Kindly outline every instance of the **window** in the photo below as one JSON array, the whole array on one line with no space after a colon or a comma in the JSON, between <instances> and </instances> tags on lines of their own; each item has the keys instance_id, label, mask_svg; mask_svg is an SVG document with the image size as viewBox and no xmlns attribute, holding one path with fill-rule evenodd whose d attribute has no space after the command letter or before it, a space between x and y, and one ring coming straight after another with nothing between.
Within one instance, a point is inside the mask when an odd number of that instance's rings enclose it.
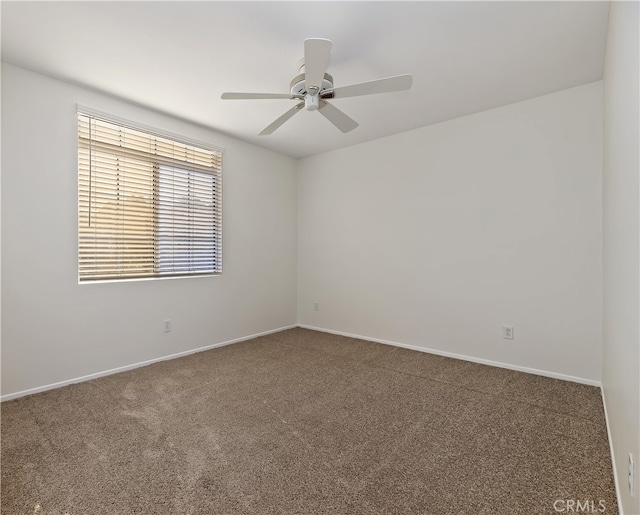
<instances>
[{"instance_id":1,"label":"window","mask_svg":"<svg viewBox=\"0 0 640 515\"><path fill-rule=\"evenodd\" d=\"M80 282L99 280L219 274L222 270L221 181L221 150L151 131L89 112L78 113L78 166L79 192L78 265Z\"/></svg>"}]
</instances>

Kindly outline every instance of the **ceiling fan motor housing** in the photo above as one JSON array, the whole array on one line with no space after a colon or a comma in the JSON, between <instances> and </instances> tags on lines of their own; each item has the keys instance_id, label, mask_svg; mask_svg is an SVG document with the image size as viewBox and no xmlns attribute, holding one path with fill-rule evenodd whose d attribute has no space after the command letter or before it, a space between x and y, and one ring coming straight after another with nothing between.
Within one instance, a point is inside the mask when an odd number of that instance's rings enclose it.
<instances>
[{"instance_id":1,"label":"ceiling fan motor housing","mask_svg":"<svg viewBox=\"0 0 640 515\"><path fill-rule=\"evenodd\" d=\"M320 91L318 92L308 90L305 79L305 74L303 73L294 77L290 84L290 91L291 95L301 96L305 96L305 108L308 110L317 110L319 97L326 98L332 98L334 94L330 93L323 96L323 92L333 89L333 77L329 74L325 72Z\"/></svg>"}]
</instances>

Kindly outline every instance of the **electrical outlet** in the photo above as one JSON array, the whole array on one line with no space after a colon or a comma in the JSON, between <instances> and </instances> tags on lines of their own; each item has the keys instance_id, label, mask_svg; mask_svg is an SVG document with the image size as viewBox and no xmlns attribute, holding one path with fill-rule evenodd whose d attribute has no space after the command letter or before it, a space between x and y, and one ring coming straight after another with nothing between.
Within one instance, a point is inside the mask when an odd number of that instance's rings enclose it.
<instances>
[{"instance_id":1,"label":"electrical outlet","mask_svg":"<svg viewBox=\"0 0 640 515\"><path fill-rule=\"evenodd\" d=\"M320 303L316 302L313 305L314 312L315 311L320 311Z\"/></svg>"},{"instance_id":2,"label":"electrical outlet","mask_svg":"<svg viewBox=\"0 0 640 515\"><path fill-rule=\"evenodd\" d=\"M163 323L164 332L171 332L171 319L165 319Z\"/></svg>"},{"instance_id":3,"label":"electrical outlet","mask_svg":"<svg viewBox=\"0 0 640 515\"><path fill-rule=\"evenodd\" d=\"M633 454L629 452L628 459L628 482L630 494L633 497L635 493L634 491L635 481L635 466Z\"/></svg>"},{"instance_id":4,"label":"electrical outlet","mask_svg":"<svg viewBox=\"0 0 640 515\"><path fill-rule=\"evenodd\" d=\"M514 330L513 326L503 326L503 338L506 339L513 339L514 337Z\"/></svg>"}]
</instances>

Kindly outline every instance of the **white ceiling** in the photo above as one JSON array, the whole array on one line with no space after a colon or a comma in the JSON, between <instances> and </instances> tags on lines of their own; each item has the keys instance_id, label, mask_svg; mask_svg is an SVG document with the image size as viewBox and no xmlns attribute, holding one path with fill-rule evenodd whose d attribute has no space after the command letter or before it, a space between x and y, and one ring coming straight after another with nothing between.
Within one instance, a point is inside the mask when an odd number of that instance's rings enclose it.
<instances>
[{"instance_id":1,"label":"white ceiling","mask_svg":"<svg viewBox=\"0 0 640 515\"><path fill-rule=\"evenodd\" d=\"M598 80L602 76L609 2L198 2L3 2L2 7L2 60L19 66L77 83L216 129L241 139L297 158L351 145ZM351 133L343 134L316 112L302 111L271 136L257 136L262 129L295 104L290 100L220 100L223 91L287 93L303 50L304 38L325 37L334 41L328 72L334 76L335 87L410 72L415 79L411 91L333 100L335 105L361 124Z\"/></svg>"}]
</instances>

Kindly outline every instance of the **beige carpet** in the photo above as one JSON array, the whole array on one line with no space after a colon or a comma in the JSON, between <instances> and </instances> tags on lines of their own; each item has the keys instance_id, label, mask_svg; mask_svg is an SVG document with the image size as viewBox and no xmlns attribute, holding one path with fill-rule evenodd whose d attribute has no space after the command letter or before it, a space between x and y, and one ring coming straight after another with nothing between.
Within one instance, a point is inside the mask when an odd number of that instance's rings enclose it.
<instances>
[{"instance_id":1,"label":"beige carpet","mask_svg":"<svg viewBox=\"0 0 640 515\"><path fill-rule=\"evenodd\" d=\"M568 500L590 501L596 510L604 505L606 514L618 513L600 392L597 388L301 329L295 329L12 401L2 404L2 470L1 501L3 514L408 514L552 514Z\"/></svg>"}]
</instances>

